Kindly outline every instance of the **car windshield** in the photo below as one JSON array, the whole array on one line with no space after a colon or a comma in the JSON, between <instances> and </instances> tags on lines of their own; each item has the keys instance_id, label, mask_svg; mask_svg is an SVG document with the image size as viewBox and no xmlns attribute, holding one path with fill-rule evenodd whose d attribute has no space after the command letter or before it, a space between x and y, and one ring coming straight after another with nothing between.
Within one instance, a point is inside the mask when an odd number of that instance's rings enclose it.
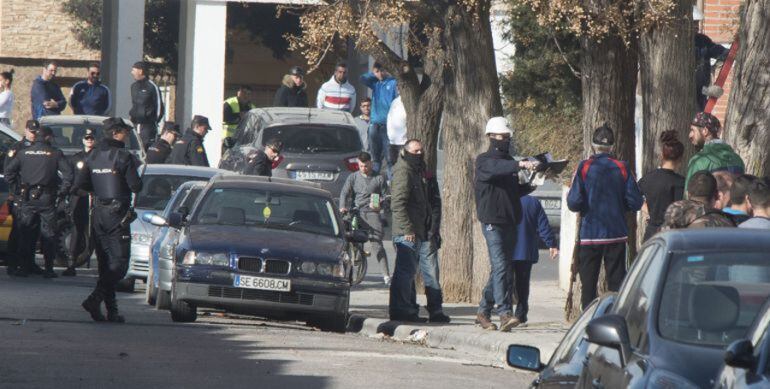
<instances>
[{"instance_id":1,"label":"car windshield","mask_svg":"<svg viewBox=\"0 0 770 389\"><path fill-rule=\"evenodd\" d=\"M182 184L189 181L200 181L202 177L162 175L145 175L143 178L143 189L137 194L136 203L136 208L147 210L163 211L174 192Z\"/></svg>"},{"instance_id":2,"label":"car windshield","mask_svg":"<svg viewBox=\"0 0 770 389\"><path fill-rule=\"evenodd\" d=\"M314 126L284 126L270 127L263 130L262 141L263 146L268 142L272 140L278 140L283 142L283 151L291 153L348 153L362 151L362 145L357 129L351 127Z\"/></svg>"},{"instance_id":3,"label":"car windshield","mask_svg":"<svg viewBox=\"0 0 770 389\"><path fill-rule=\"evenodd\" d=\"M58 148L67 149L79 149L83 148L82 138L88 128L93 129L98 143L104 136L100 123L92 123L90 124L45 124L52 129L54 136L53 145ZM135 133L132 131L129 136L128 148L132 150L138 150L139 148L137 139Z\"/></svg>"},{"instance_id":4,"label":"car windshield","mask_svg":"<svg viewBox=\"0 0 770 389\"><path fill-rule=\"evenodd\" d=\"M330 199L298 193L286 193L256 189L232 188L215 188L207 193L197 208L196 214L192 224L207 225L217 225L254 226L264 228L306 232L320 235L335 236L339 235L339 228Z\"/></svg>"},{"instance_id":5,"label":"car windshield","mask_svg":"<svg viewBox=\"0 0 770 389\"><path fill-rule=\"evenodd\" d=\"M722 253L686 254L674 255L665 281L658 318L659 331L664 338L680 342L702 345L722 347L737 339L745 337L748 330L764 302L770 294L770 262L766 253L734 252L720 252Z\"/></svg>"}]
</instances>

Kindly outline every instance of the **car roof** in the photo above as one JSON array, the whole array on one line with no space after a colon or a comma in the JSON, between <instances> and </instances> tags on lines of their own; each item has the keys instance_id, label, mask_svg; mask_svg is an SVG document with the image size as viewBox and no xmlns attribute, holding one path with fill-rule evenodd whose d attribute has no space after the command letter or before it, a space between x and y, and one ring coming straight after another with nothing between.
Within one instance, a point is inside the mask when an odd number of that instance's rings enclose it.
<instances>
[{"instance_id":1,"label":"car roof","mask_svg":"<svg viewBox=\"0 0 770 389\"><path fill-rule=\"evenodd\" d=\"M210 183L215 187L259 188L278 188L283 191L313 195L324 197L331 197L330 192L321 188L320 184L289 179L248 175L242 175L226 174L213 177Z\"/></svg>"},{"instance_id":2,"label":"car roof","mask_svg":"<svg viewBox=\"0 0 770 389\"><path fill-rule=\"evenodd\" d=\"M669 251L685 252L690 251L745 251L770 252L770 230L738 228L703 228L699 229L685 229L669 230L657 235L655 239L663 239Z\"/></svg>"},{"instance_id":3,"label":"car roof","mask_svg":"<svg viewBox=\"0 0 770 389\"><path fill-rule=\"evenodd\" d=\"M181 165L167 164L148 164L145 174L154 175L190 176L195 176L207 178L213 177L218 174L223 174L228 173L228 171L216 168L196 166Z\"/></svg>"},{"instance_id":4,"label":"car roof","mask_svg":"<svg viewBox=\"0 0 770 389\"><path fill-rule=\"evenodd\" d=\"M49 116L44 116L39 119L40 125L63 124L96 124L100 126L102 125L103 121L109 118L105 116L89 115L51 115Z\"/></svg>"},{"instance_id":5,"label":"car roof","mask_svg":"<svg viewBox=\"0 0 770 389\"><path fill-rule=\"evenodd\" d=\"M249 111L249 115L253 114L262 116L265 121L265 126L270 126L282 124L314 124L355 126L355 122L351 114L343 111L316 109L318 108L299 108L277 107L269 107L267 108L259 108Z\"/></svg>"}]
</instances>

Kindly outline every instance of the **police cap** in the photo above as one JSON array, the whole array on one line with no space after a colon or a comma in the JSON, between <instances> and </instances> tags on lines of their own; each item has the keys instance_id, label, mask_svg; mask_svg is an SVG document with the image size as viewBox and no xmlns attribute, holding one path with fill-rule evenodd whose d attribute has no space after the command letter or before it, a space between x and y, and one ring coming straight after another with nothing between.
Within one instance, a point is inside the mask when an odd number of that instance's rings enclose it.
<instances>
[{"instance_id":1,"label":"police cap","mask_svg":"<svg viewBox=\"0 0 770 389\"><path fill-rule=\"evenodd\" d=\"M592 141L593 144L603 146L610 146L614 145L615 141L614 133L607 123L606 123L600 127L596 128L593 134Z\"/></svg>"},{"instance_id":2,"label":"police cap","mask_svg":"<svg viewBox=\"0 0 770 389\"><path fill-rule=\"evenodd\" d=\"M174 122L172 121L166 121L164 124L163 128L162 133L172 133L177 137L181 136L180 126Z\"/></svg>"},{"instance_id":3,"label":"police cap","mask_svg":"<svg viewBox=\"0 0 770 389\"><path fill-rule=\"evenodd\" d=\"M95 139L96 134L94 129L88 128L85 132L83 136L84 139L89 139L87 138Z\"/></svg>"},{"instance_id":4,"label":"police cap","mask_svg":"<svg viewBox=\"0 0 770 389\"><path fill-rule=\"evenodd\" d=\"M103 131L108 132L118 130L129 130L133 127L122 118L118 117L111 117L104 120L103 123Z\"/></svg>"},{"instance_id":5,"label":"police cap","mask_svg":"<svg viewBox=\"0 0 770 389\"><path fill-rule=\"evenodd\" d=\"M28 120L26 123L26 129L30 131L31 132L35 133L40 129L40 125L38 121L36 120Z\"/></svg>"},{"instance_id":6,"label":"police cap","mask_svg":"<svg viewBox=\"0 0 770 389\"><path fill-rule=\"evenodd\" d=\"M211 130L211 129L208 118L204 116L200 115L195 115L192 120L191 127L193 129L199 126L204 126L208 129L206 130Z\"/></svg>"}]
</instances>

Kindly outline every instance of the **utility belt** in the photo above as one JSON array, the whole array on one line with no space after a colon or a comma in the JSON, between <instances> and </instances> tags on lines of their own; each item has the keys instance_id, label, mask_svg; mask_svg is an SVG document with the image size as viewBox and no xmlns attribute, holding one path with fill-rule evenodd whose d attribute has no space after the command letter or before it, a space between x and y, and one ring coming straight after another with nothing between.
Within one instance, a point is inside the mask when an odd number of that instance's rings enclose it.
<instances>
[{"instance_id":1,"label":"utility belt","mask_svg":"<svg viewBox=\"0 0 770 389\"><path fill-rule=\"evenodd\" d=\"M38 185L32 185L22 184L20 188L20 198L22 202L33 200L38 200L45 195L56 196L57 187Z\"/></svg>"},{"instance_id":2,"label":"utility belt","mask_svg":"<svg viewBox=\"0 0 770 389\"><path fill-rule=\"evenodd\" d=\"M103 208L109 210L111 214L122 217L120 224L124 227L128 226L137 218L137 214L131 206L131 201L127 198L122 199L118 198L110 199L100 199L98 198L94 200L94 206L98 208Z\"/></svg>"}]
</instances>

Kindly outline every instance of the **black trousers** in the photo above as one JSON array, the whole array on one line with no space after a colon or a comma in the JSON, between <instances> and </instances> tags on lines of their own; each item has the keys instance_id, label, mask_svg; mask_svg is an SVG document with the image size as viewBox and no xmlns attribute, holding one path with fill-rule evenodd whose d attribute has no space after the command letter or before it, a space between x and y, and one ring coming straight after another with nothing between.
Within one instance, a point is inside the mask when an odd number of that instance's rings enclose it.
<instances>
[{"instance_id":1,"label":"black trousers","mask_svg":"<svg viewBox=\"0 0 770 389\"><path fill-rule=\"evenodd\" d=\"M72 206L72 217L73 225L69 248L68 248L70 257L73 262L73 266L75 264L79 255L91 247L86 240L88 226L89 210L89 205L88 196L72 196L70 199Z\"/></svg>"},{"instance_id":2,"label":"black trousers","mask_svg":"<svg viewBox=\"0 0 770 389\"><path fill-rule=\"evenodd\" d=\"M21 209L20 204L16 200L8 203L10 213L12 217L12 225L7 247L8 259L8 269L14 270L21 266L21 260L19 250L19 220L20 218L19 213Z\"/></svg>"},{"instance_id":3,"label":"black trousers","mask_svg":"<svg viewBox=\"0 0 770 389\"><path fill-rule=\"evenodd\" d=\"M93 211L93 230L95 247L98 263L98 270L99 276L96 287L95 292L108 301L115 301L115 291L117 283L124 278L128 269L130 253L130 225L121 226L121 223L130 205L126 202L119 207L101 205L97 201Z\"/></svg>"},{"instance_id":4,"label":"black trousers","mask_svg":"<svg viewBox=\"0 0 770 389\"><path fill-rule=\"evenodd\" d=\"M579 246L578 270L581 282L582 291L581 296L581 305L584 310L597 296L597 286L602 260L604 261L605 270L607 281L609 291L618 291L625 276L626 272L626 242L618 242L618 243L595 245L585 245Z\"/></svg>"},{"instance_id":5,"label":"black trousers","mask_svg":"<svg viewBox=\"0 0 770 389\"><path fill-rule=\"evenodd\" d=\"M53 195L45 194L36 200L30 199L22 202L19 213L19 246L18 250L20 259L18 266L28 270L34 267L35 251L37 241L41 237L41 247L44 257L46 270L53 270L53 264L56 254L58 245L56 227L56 215Z\"/></svg>"},{"instance_id":6,"label":"black trousers","mask_svg":"<svg viewBox=\"0 0 770 389\"><path fill-rule=\"evenodd\" d=\"M149 148L155 140L157 135L157 123L140 123L135 125L138 126L140 133L140 137L145 149Z\"/></svg>"},{"instance_id":7,"label":"black trousers","mask_svg":"<svg viewBox=\"0 0 770 389\"><path fill-rule=\"evenodd\" d=\"M514 289L517 301L514 315L523 323L528 321L528 311L529 309L528 302L530 291L531 270L535 262L514 260L512 265L514 276Z\"/></svg>"}]
</instances>

